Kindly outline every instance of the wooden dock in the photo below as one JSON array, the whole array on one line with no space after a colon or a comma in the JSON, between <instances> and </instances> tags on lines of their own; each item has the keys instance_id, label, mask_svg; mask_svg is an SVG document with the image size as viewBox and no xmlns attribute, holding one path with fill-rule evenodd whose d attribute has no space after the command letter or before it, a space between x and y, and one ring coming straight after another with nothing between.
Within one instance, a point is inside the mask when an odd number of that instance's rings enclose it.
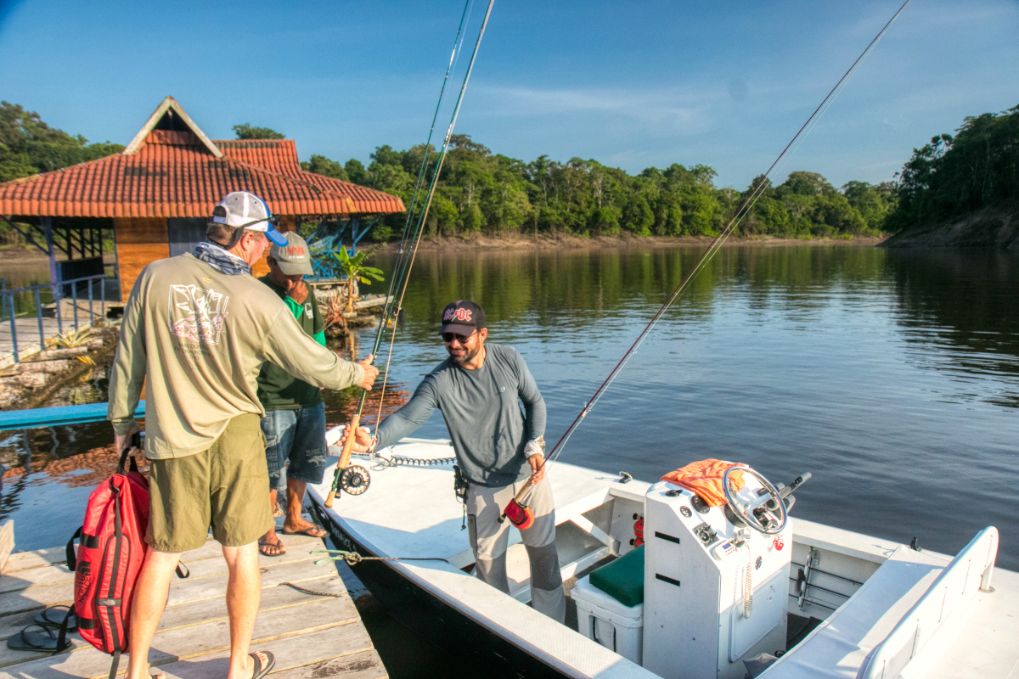
<instances>
[{"instance_id":1,"label":"wooden dock","mask_svg":"<svg viewBox=\"0 0 1019 679\"><path fill-rule=\"evenodd\" d=\"M270 676L290 679L337 676L352 679L377 679L388 675L334 564L314 565L321 556L309 553L324 546L321 540L286 535L287 554L272 558L260 556L262 571L262 598L251 649L273 651L277 662ZM211 540L200 549L183 555L191 574L186 580L174 578L168 603L150 653L150 664L168 678L194 679L226 677L229 642L225 594L227 575L219 544ZM0 639L15 635L45 607L70 603L74 576L65 567L63 547L11 554L0 578ZM54 655L8 649L6 642L0 648L0 677L107 677L112 659L74 636L70 650ZM125 657L120 664L121 674L127 667ZM291 584L316 593L297 590Z\"/></svg>"}]
</instances>

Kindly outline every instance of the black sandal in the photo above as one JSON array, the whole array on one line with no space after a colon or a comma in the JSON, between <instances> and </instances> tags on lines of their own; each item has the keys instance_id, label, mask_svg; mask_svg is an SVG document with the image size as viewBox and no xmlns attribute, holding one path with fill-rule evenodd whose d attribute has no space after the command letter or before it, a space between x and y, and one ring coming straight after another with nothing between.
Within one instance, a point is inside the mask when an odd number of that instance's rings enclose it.
<instances>
[{"instance_id":1,"label":"black sandal","mask_svg":"<svg viewBox=\"0 0 1019 679\"><path fill-rule=\"evenodd\" d=\"M253 661L253 672L252 679L261 679L267 675L273 668L275 664L275 657L270 651L258 651L249 653ZM260 655L264 655L266 659L265 665L262 664Z\"/></svg>"},{"instance_id":2,"label":"black sandal","mask_svg":"<svg viewBox=\"0 0 1019 679\"><path fill-rule=\"evenodd\" d=\"M77 622L75 614L71 611L70 607L62 605L57 605L45 609L36 614L33 620L34 623L41 626L59 629L63 624L69 613L70 615L67 624L67 631L72 632L77 631Z\"/></svg>"},{"instance_id":3,"label":"black sandal","mask_svg":"<svg viewBox=\"0 0 1019 679\"><path fill-rule=\"evenodd\" d=\"M38 624L30 624L21 630L18 634L11 637L7 640L8 647L13 650L24 651L33 651L51 653L57 653L67 649L73 644L65 638L60 645L60 635L58 631L51 627Z\"/></svg>"}]
</instances>

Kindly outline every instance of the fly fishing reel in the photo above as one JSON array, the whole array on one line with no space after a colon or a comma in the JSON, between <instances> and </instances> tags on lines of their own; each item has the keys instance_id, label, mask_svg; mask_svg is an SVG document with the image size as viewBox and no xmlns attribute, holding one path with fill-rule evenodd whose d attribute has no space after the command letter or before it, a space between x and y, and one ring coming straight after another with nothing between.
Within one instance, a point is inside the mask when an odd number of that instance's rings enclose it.
<instances>
[{"instance_id":1,"label":"fly fishing reel","mask_svg":"<svg viewBox=\"0 0 1019 679\"><path fill-rule=\"evenodd\" d=\"M358 465L351 465L344 469L340 475L339 486L342 491L350 495L359 495L364 493L370 485L371 480L369 471L365 467Z\"/></svg>"}]
</instances>

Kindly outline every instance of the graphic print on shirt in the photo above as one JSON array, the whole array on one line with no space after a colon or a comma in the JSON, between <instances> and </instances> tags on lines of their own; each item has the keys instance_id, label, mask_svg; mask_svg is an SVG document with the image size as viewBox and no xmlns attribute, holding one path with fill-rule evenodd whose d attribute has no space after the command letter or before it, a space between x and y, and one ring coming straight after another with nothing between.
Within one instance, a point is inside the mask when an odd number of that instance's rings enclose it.
<instances>
[{"instance_id":1,"label":"graphic print on shirt","mask_svg":"<svg viewBox=\"0 0 1019 679\"><path fill-rule=\"evenodd\" d=\"M192 284L186 285L171 285L169 293L169 323L172 334L187 343L217 345L222 337L229 299L228 295L209 289L204 289Z\"/></svg>"}]
</instances>

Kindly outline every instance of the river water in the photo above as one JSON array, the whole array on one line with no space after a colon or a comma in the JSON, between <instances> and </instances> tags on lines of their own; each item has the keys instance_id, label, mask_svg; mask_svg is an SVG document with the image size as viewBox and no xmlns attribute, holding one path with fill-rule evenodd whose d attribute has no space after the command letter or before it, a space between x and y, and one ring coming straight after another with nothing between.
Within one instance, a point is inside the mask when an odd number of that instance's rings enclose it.
<instances>
[{"instance_id":1,"label":"river water","mask_svg":"<svg viewBox=\"0 0 1019 679\"><path fill-rule=\"evenodd\" d=\"M1019 304L1019 256L969 251L901 251L840 245L831 246L736 246L723 249L661 320L571 439L560 459L610 472L624 470L646 481L697 458L716 457L747 462L778 483L808 471L814 475L798 494L797 516L908 543L914 536L922 547L955 554L983 526L994 524L1002 531L998 565L1019 569L1019 543L1014 521L1019 512ZM442 305L460 296L475 299L487 309L491 342L509 343L521 350L541 388L549 409L548 445L559 438L685 272L694 266L704 248L456 253L419 255L393 360L393 381L412 390L422 375L445 356L436 331ZM419 434L446 436L438 413Z\"/></svg>"},{"instance_id":2,"label":"river water","mask_svg":"<svg viewBox=\"0 0 1019 679\"><path fill-rule=\"evenodd\" d=\"M1019 569L1019 543L1013 521L1019 513L1019 311L1019 256L985 251L898 251L852 245L734 246L723 249L661 320L570 441L562 460L650 480L691 460L710 456L747 462L778 483L810 470L814 478L799 491L795 515L904 542L916 537L922 547L954 554L983 526L994 524L1003 532L998 565ZM511 344L522 352L541 388L549 408L548 444L558 439L671 290L704 252L701 246L635 249L423 252L418 256L393 357L390 383L405 394L445 355L437 334L439 311L458 296L475 299L487 309L491 342ZM75 528L90 488L112 468L107 424L0 433L0 461L4 466L0 519L15 518L18 550L61 545ZM331 422L342 421L343 396L329 396ZM446 436L438 413L418 435ZM390 272L393 260L380 256L374 261ZM371 344L373 331L364 332L360 345Z\"/></svg>"}]
</instances>

